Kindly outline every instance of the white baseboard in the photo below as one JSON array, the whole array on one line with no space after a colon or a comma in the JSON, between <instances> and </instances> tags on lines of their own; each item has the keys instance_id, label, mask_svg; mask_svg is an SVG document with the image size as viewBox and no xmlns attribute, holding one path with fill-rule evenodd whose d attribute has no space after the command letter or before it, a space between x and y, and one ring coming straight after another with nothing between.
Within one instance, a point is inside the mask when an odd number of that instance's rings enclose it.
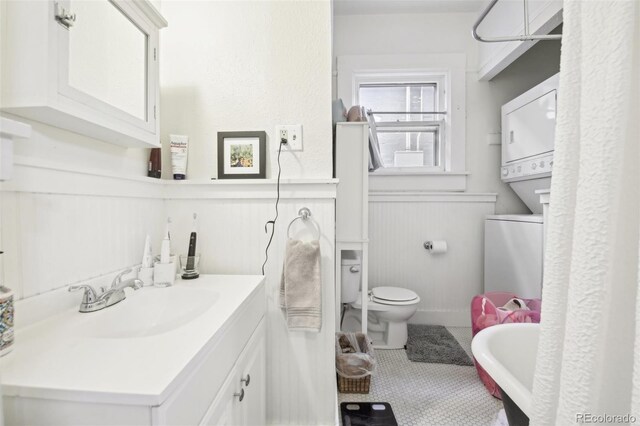
<instances>
[{"instance_id":1,"label":"white baseboard","mask_svg":"<svg viewBox=\"0 0 640 426\"><path fill-rule=\"evenodd\" d=\"M466 309L464 310L420 310L411 318L410 323L419 324L441 325L453 327L471 327L470 311Z\"/></svg>"}]
</instances>

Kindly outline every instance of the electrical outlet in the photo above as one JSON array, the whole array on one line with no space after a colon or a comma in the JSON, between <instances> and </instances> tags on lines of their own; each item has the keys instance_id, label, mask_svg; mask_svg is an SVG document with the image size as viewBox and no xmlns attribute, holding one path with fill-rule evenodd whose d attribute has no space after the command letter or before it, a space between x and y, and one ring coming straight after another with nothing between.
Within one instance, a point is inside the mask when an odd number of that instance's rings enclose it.
<instances>
[{"instance_id":1,"label":"electrical outlet","mask_svg":"<svg viewBox=\"0 0 640 426\"><path fill-rule=\"evenodd\" d=\"M279 142L286 141L286 145L283 147L291 151L303 151L302 138L302 125L277 125L276 128L276 136L278 134Z\"/></svg>"},{"instance_id":2,"label":"electrical outlet","mask_svg":"<svg viewBox=\"0 0 640 426\"><path fill-rule=\"evenodd\" d=\"M281 127L279 133L280 144L281 143L288 143L288 131L285 127Z\"/></svg>"}]
</instances>

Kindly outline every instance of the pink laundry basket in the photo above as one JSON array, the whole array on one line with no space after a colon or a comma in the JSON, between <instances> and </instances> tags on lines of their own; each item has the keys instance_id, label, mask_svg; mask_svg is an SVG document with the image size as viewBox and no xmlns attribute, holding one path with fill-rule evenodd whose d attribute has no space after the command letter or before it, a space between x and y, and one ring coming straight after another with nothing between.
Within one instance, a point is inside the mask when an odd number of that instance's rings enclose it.
<instances>
[{"instance_id":1,"label":"pink laundry basket","mask_svg":"<svg viewBox=\"0 0 640 426\"><path fill-rule=\"evenodd\" d=\"M474 336L481 330L494 325L509 323L539 323L541 303L540 299L522 299L530 310L521 309L510 311L506 311L498 309L504 305L513 298L519 298L515 294L507 292L490 292L485 294L477 295L472 299L471 306L472 336ZM501 399L500 390L496 383L474 358L474 362L479 376L484 385L492 396Z\"/></svg>"}]
</instances>

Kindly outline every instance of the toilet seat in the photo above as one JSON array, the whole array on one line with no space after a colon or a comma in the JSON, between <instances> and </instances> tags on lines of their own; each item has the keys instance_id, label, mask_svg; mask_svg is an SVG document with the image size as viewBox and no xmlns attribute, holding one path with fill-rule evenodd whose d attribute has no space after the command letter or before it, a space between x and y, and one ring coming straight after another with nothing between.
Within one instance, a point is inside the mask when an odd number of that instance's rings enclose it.
<instances>
[{"instance_id":1,"label":"toilet seat","mask_svg":"<svg viewBox=\"0 0 640 426\"><path fill-rule=\"evenodd\" d=\"M412 305L419 302L419 298L416 293L408 289L396 287L383 286L381 287L376 287L371 290L372 296L372 301L386 305L395 305L399 306L406 305Z\"/></svg>"}]
</instances>

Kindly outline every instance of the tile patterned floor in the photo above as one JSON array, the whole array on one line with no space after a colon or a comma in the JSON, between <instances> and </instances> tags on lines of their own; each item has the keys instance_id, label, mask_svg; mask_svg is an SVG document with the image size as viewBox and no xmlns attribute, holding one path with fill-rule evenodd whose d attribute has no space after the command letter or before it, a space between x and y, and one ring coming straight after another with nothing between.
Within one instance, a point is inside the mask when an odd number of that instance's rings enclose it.
<instances>
[{"instance_id":1,"label":"tile patterned floor","mask_svg":"<svg viewBox=\"0 0 640 426\"><path fill-rule=\"evenodd\" d=\"M502 406L502 402L490 396L478 378L475 368L442 364L415 363L408 360L404 350L377 350L376 355L378 369L372 380L371 391L368 395L344 394L339 393L339 402L390 402L399 425L406 426L493 425ZM470 356L471 328L448 328Z\"/></svg>"}]
</instances>

